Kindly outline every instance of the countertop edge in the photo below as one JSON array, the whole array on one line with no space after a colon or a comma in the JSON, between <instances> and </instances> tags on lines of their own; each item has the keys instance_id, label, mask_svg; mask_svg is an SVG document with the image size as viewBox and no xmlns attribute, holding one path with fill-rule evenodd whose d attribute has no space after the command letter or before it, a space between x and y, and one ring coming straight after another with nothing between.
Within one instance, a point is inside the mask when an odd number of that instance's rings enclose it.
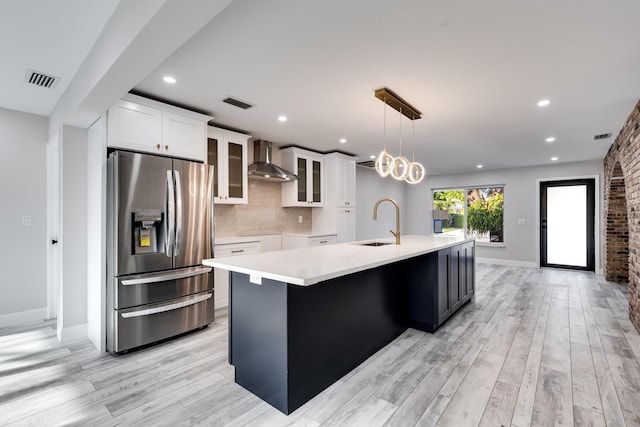
<instances>
[{"instance_id":1,"label":"countertop edge","mask_svg":"<svg viewBox=\"0 0 640 427\"><path fill-rule=\"evenodd\" d=\"M306 278L270 272L245 266L231 265L228 263L236 263L240 258L253 256L251 255L206 259L202 261L203 264L209 266L225 270L241 273L292 284L299 286L309 286L320 282L379 267L385 265L424 255L444 249L474 241L473 237L452 242L448 242L440 245L393 256L383 259L359 264L324 274L319 274L315 276ZM386 239L369 239L363 241L340 244L338 245L355 245L372 241L380 241ZM269 253L274 254L288 251L278 251ZM412 236L418 238L423 237L427 238L431 236ZM306 248L302 250L312 250L316 248ZM378 248L368 248L375 251ZM330 245L323 248L331 247L336 245Z\"/></svg>"}]
</instances>

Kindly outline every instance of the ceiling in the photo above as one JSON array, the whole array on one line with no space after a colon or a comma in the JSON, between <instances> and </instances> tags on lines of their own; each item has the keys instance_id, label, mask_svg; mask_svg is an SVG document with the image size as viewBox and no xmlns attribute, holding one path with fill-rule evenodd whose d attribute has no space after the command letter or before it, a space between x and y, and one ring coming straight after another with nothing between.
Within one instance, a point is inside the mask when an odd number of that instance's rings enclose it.
<instances>
[{"instance_id":1,"label":"ceiling","mask_svg":"<svg viewBox=\"0 0 640 427\"><path fill-rule=\"evenodd\" d=\"M401 136L403 154L424 163L430 174L469 172L482 163L484 170L550 164L555 156L558 163L602 159L640 96L640 24L640 3L635 0L581 0L521 2L490 0L482 1L366 0L307 2L288 0L234 0L189 40L158 63L156 69L132 88L137 92L213 115L214 123L283 145L294 144L322 151L341 150L367 160L382 149L386 138L387 150L397 156ZM91 7L71 0L55 4L71 4L83 13L68 13L83 19L65 23L63 32L76 35L58 40L51 23L38 22L11 35L17 42L15 49L2 48L3 58L17 58L10 64L21 66L0 81L0 93L11 98L14 104L1 106L47 115L53 105L44 98L37 111L20 93L8 92L5 86L19 86L24 73L23 51L48 52L24 36L36 27L41 39L50 37L63 48L46 57L42 52L27 67L41 67L43 72L72 77L73 68L96 36L95 31L116 1L91 2ZM414 123L388 107L374 97L374 90L387 86L424 114ZM221 102L229 95L256 106L247 111ZM17 4L38 4L41 9L48 1L13 1ZM166 74L178 79L174 86L162 82ZM612 138L594 141L594 134L612 133ZM535 104L543 98L551 101L544 109ZM281 114L289 117L285 123L276 120ZM3 11L0 23L9 19ZM15 13L29 12L24 6ZM544 142L551 135L555 142Z\"/></svg>"},{"instance_id":2,"label":"ceiling","mask_svg":"<svg viewBox=\"0 0 640 427\"><path fill-rule=\"evenodd\" d=\"M105 25L119 3L119 0L2 0L0 18L0 56L2 63L0 70L0 107L42 115L49 116L62 95L68 87L85 58L89 53ZM24 79L29 69L59 78L58 83L53 88L46 88L27 83Z\"/></svg>"}]
</instances>

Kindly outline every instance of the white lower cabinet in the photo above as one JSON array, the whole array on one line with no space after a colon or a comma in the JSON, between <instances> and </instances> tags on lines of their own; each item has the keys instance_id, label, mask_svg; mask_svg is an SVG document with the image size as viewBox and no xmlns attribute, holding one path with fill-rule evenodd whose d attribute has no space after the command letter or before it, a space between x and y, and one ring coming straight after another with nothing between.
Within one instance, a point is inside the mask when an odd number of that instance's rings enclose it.
<instances>
[{"instance_id":1,"label":"white lower cabinet","mask_svg":"<svg viewBox=\"0 0 640 427\"><path fill-rule=\"evenodd\" d=\"M336 208L336 221L337 243L344 243L351 242L356 240L356 208Z\"/></svg>"},{"instance_id":2,"label":"white lower cabinet","mask_svg":"<svg viewBox=\"0 0 640 427\"><path fill-rule=\"evenodd\" d=\"M291 249L322 246L334 244L337 243L337 234L326 234L320 235L316 234L308 235L284 234L282 236L282 249Z\"/></svg>"},{"instance_id":3,"label":"white lower cabinet","mask_svg":"<svg viewBox=\"0 0 640 427\"><path fill-rule=\"evenodd\" d=\"M214 258L222 257L235 256L262 252L262 246L260 241L252 241L248 242L217 244L214 247ZM214 291L215 309L226 307L229 305L229 282L228 271L214 268Z\"/></svg>"}]
</instances>

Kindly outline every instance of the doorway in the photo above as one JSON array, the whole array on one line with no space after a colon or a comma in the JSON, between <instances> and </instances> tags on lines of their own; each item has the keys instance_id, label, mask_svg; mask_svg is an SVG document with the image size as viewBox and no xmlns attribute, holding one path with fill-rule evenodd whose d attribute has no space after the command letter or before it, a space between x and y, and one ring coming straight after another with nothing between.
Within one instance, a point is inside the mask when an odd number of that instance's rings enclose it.
<instances>
[{"instance_id":1,"label":"doorway","mask_svg":"<svg viewBox=\"0 0 640 427\"><path fill-rule=\"evenodd\" d=\"M52 319L58 317L59 290L60 278L60 257L58 239L60 227L60 141L58 133L50 138L47 144L47 155L46 159L47 175L47 198L46 202L47 206L47 282L46 286L47 292L47 318Z\"/></svg>"},{"instance_id":2,"label":"doorway","mask_svg":"<svg viewBox=\"0 0 640 427\"><path fill-rule=\"evenodd\" d=\"M540 266L592 271L595 271L595 178L540 182Z\"/></svg>"}]
</instances>

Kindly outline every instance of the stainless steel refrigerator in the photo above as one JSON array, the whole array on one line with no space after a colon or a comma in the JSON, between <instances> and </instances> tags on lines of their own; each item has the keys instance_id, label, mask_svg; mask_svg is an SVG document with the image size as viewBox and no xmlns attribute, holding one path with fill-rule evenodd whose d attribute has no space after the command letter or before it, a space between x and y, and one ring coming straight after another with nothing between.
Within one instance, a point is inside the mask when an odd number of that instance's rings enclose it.
<instances>
[{"instance_id":1,"label":"stainless steel refrigerator","mask_svg":"<svg viewBox=\"0 0 640 427\"><path fill-rule=\"evenodd\" d=\"M125 151L114 151L108 157L107 186L107 350L114 354L159 341L210 324L214 318L214 285L212 268L201 265L202 260L213 256L214 229L213 224L213 167L196 162Z\"/></svg>"}]
</instances>

